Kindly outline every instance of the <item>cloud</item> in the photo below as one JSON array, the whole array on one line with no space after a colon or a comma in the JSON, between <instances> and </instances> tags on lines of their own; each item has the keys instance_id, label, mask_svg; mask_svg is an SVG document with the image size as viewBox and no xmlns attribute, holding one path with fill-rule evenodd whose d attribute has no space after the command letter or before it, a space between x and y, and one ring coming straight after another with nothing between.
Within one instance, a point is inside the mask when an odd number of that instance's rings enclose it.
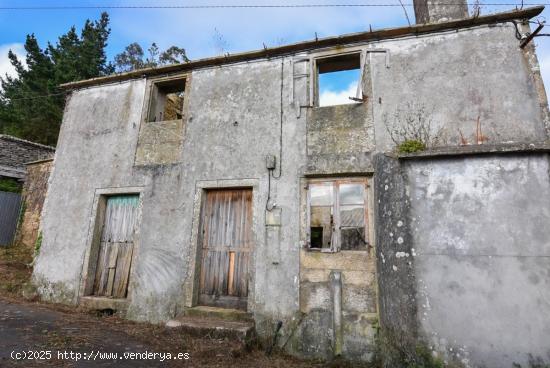
<instances>
[{"instance_id":1,"label":"cloud","mask_svg":"<svg viewBox=\"0 0 550 368\"><path fill-rule=\"evenodd\" d=\"M19 43L13 43L11 44L6 44L0 45L0 77L4 78L6 74L13 77L16 76L15 70L11 64L8 55L9 50L11 50L17 55L20 60L24 63L25 59L26 52L25 52L23 44Z\"/></svg>"},{"instance_id":2,"label":"cloud","mask_svg":"<svg viewBox=\"0 0 550 368\"><path fill-rule=\"evenodd\" d=\"M344 90L335 91L333 90L329 90L321 91L319 98L321 106L326 106L356 103L348 98L351 97L355 97L357 88L357 82L353 82Z\"/></svg>"},{"instance_id":3,"label":"cloud","mask_svg":"<svg viewBox=\"0 0 550 368\"><path fill-rule=\"evenodd\" d=\"M280 44L314 39L317 33L318 38L368 30L371 23L374 29L404 25L406 21L400 8L325 8L217 9L142 10L124 11L111 10L113 38L137 41L144 46L155 42L162 48L175 45L186 48L190 58L194 59L220 54L214 38L216 28L228 46L224 51L231 53L259 49ZM272 0L242 0L238 4L272 4ZM189 0L185 5L205 4L205 1ZM298 1L284 0L276 4L295 3ZM307 3L299 0L298 3Z\"/></svg>"}]
</instances>

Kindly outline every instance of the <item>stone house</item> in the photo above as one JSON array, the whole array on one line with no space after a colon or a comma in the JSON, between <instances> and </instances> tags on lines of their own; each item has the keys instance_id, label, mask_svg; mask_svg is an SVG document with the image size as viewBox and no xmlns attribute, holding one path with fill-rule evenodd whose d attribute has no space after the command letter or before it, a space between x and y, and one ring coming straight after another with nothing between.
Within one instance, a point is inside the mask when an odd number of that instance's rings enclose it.
<instances>
[{"instance_id":1,"label":"stone house","mask_svg":"<svg viewBox=\"0 0 550 368\"><path fill-rule=\"evenodd\" d=\"M12 178L23 181L26 174L26 163L53 157L55 150L55 148L8 135L0 134L0 178Z\"/></svg>"},{"instance_id":2,"label":"stone house","mask_svg":"<svg viewBox=\"0 0 550 368\"><path fill-rule=\"evenodd\" d=\"M370 360L375 349L377 332L427 346L435 354L467 366L508 367L535 359L550 360L547 338L550 334L550 227L549 130L548 105L528 22L544 9L536 7L483 16L467 17L467 6L448 6L444 1L415 1L416 16L423 24L339 36L70 83L62 87L70 89L42 218L42 243L32 278L44 300L122 311L129 319L162 323L175 319L184 324L197 315L217 321L227 316L252 321L259 340L269 344L277 333L279 346L299 356ZM356 71L357 91L350 104L322 106L322 79L326 73Z\"/></svg>"},{"instance_id":3,"label":"stone house","mask_svg":"<svg viewBox=\"0 0 550 368\"><path fill-rule=\"evenodd\" d=\"M23 183L31 185L28 181L26 164L29 162L53 157L55 148L25 140L12 136L0 134L0 242L0 246L6 246L11 245L16 237L17 228L22 202L20 191ZM35 216L36 220L39 221L40 215L39 211Z\"/></svg>"}]
</instances>

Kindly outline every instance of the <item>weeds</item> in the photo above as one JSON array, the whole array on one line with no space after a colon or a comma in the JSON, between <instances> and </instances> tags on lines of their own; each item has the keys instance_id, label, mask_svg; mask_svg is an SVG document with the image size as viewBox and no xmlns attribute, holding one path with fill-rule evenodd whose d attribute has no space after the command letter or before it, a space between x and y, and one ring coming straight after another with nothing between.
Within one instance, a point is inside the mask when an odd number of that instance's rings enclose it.
<instances>
[{"instance_id":1,"label":"weeds","mask_svg":"<svg viewBox=\"0 0 550 368\"><path fill-rule=\"evenodd\" d=\"M404 153L409 153L423 151L438 144L441 139L439 131L436 135L432 131L432 121L429 113L424 105L419 105L409 102L402 108L398 108L393 115L391 120L386 113L384 116L384 122L389 136L396 146L399 152Z\"/></svg>"},{"instance_id":2,"label":"weeds","mask_svg":"<svg viewBox=\"0 0 550 368\"><path fill-rule=\"evenodd\" d=\"M406 368L460 368L461 364L445 362L442 358L435 355L429 347L404 334L399 334L381 331L377 337L377 349L375 353L375 366L385 368L401 367Z\"/></svg>"}]
</instances>

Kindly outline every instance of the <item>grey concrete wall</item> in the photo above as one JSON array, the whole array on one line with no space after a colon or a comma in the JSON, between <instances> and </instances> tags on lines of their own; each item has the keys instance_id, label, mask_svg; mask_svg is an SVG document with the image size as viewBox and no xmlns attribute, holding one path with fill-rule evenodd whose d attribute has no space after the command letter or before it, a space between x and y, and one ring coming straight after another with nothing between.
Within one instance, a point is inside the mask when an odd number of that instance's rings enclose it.
<instances>
[{"instance_id":1,"label":"grey concrete wall","mask_svg":"<svg viewBox=\"0 0 550 368\"><path fill-rule=\"evenodd\" d=\"M409 117L416 117L415 112L424 108L426 120L431 120L431 136L438 139L437 145L448 145L455 146L461 143L459 130L470 144L476 144L476 123L479 116L482 133L488 139L485 143L502 143L546 140L543 118L535 84L525 57L520 49L511 24L500 24L493 27L482 27L423 37L384 42L378 45L390 51L390 65L387 69L384 53L371 54L376 149L384 152L395 147L385 126L399 126Z\"/></svg>"},{"instance_id":2,"label":"grey concrete wall","mask_svg":"<svg viewBox=\"0 0 550 368\"><path fill-rule=\"evenodd\" d=\"M87 248L90 242L95 191L100 188L142 187L142 212L138 241L129 292L128 316L137 320L160 321L167 320L183 310L185 297L183 285L188 277L196 188L199 181L256 179L260 184L254 195L256 254L266 255L264 221L268 172L265 166L265 155L279 155L281 60L197 71L189 85L189 106L184 146L178 164L166 165L133 166L145 93L145 81L141 80L74 92L68 104L60 137L59 152L51 178L51 184L44 210L43 241L34 276L43 297L50 300L75 303L78 297ZM286 230L281 234L277 260L259 256L253 263L252 312L269 317L265 327L271 334L272 324L293 314L298 308L298 285L296 280L299 264L298 198L300 165L305 162L305 123L299 124L295 115L285 113L283 129L284 150L282 176L271 183L272 197L283 214L282 226ZM284 88L283 99L289 102L288 89ZM256 101L243 108L242 101ZM289 84L287 72L284 83Z\"/></svg>"},{"instance_id":3,"label":"grey concrete wall","mask_svg":"<svg viewBox=\"0 0 550 368\"><path fill-rule=\"evenodd\" d=\"M513 155L418 161L406 164L410 188L412 244L415 254L414 258L417 296L418 322L422 333L430 347L470 366L504 368L516 363L526 366L530 354L550 363L550 348L548 344L550 333L550 226L550 187L548 154L535 155Z\"/></svg>"},{"instance_id":4,"label":"grey concrete wall","mask_svg":"<svg viewBox=\"0 0 550 368\"><path fill-rule=\"evenodd\" d=\"M90 227L93 222L92 206L96 189L101 188L150 185L152 177L133 170L133 163L145 86L144 80L106 86L102 88L81 90L72 94L66 107L53 169L49 181L48 193L44 205L41 224L43 237L40 253L36 261L33 276L44 299L62 302L76 303L83 269Z\"/></svg>"}]
</instances>

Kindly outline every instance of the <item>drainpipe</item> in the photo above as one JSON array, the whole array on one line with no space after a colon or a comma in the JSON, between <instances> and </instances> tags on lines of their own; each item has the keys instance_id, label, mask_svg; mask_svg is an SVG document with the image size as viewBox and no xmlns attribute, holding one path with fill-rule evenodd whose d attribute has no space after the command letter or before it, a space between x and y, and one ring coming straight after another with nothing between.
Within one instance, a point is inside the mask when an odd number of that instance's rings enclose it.
<instances>
[{"instance_id":1,"label":"drainpipe","mask_svg":"<svg viewBox=\"0 0 550 368\"><path fill-rule=\"evenodd\" d=\"M330 278L331 287L333 300L333 350L335 356L340 356L342 353L343 338L342 325L342 290L341 271L331 271Z\"/></svg>"}]
</instances>

